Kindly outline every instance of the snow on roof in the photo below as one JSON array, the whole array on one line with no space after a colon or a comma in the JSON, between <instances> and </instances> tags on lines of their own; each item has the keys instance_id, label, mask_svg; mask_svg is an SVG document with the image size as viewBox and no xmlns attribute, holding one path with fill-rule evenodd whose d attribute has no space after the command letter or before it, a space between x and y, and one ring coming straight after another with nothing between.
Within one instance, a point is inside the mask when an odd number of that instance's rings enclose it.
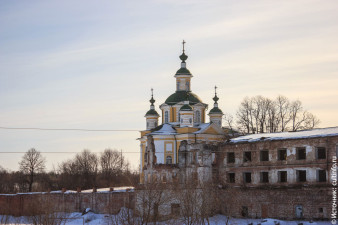
<instances>
[{"instance_id":1,"label":"snow on roof","mask_svg":"<svg viewBox=\"0 0 338 225\"><path fill-rule=\"evenodd\" d=\"M126 192L128 190L132 190L133 192L134 188L135 187L130 186L126 186L124 187L114 187L113 193L114 192ZM110 188L99 188L101 189L97 189L97 192L110 192ZM90 189L81 191L83 193L92 193L93 191L93 189Z\"/></svg>"},{"instance_id":2,"label":"snow on roof","mask_svg":"<svg viewBox=\"0 0 338 225\"><path fill-rule=\"evenodd\" d=\"M171 125L167 124L163 124L162 128L159 130L152 132L151 134L159 135L164 134L166 135L175 134L177 133L175 129L173 129Z\"/></svg>"},{"instance_id":3,"label":"snow on roof","mask_svg":"<svg viewBox=\"0 0 338 225\"><path fill-rule=\"evenodd\" d=\"M198 134L196 133L201 133L207 129L211 124L212 123L203 123L199 124L198 128L201 129L195 132L194 133Z\"/></svg>"},{"instance_id":4,"label":"snow on roof","mask_svg":"<svg viewBox=\"0 0 338 225\"><path fill-rule=\"evenodd\" d=\"M236 138L230 139L230 143L251 142L276 140L291 139L313 138L317 137L338 136L338 127L331 127L327 128L320 128L316 129L299 131L295 132L288 132L270 133L266 133L254 134L242 136Z\"/></svg>"}]
</instances>

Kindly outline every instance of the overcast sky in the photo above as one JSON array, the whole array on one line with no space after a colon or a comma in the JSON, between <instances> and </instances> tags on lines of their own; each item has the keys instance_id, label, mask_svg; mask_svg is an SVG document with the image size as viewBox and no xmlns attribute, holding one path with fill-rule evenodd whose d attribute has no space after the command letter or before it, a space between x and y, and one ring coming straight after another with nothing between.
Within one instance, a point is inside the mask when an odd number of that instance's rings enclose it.
<instances>
[{"instance_id":1,"label":"overcast sky","mask_svg":"<svg viewBox=\"0 0 338 225\"><path fill-rule=\"evenodd\" d=\"M77 1L32 1L0 1L0 127L74 128L99 129L145 129L145 113L149 108L150 88L154 88L156 107L175 91L174 73L180 68L181 41L186 39L187 66L194 76L192 80L192 89L206 104L212 105L213 87L217 84L220 99L219 106L225 112L234 114L244 96L262 95L273 98L280 94L294 100L301 100L305 108L321 119L320 127L338 126L338 0L270 1L189 0ZM122 149L135 169L139 164L139 153L138 132L98 132L7 130L0 130L0 152L24 152L33 147L42 152L78 152L84 149L99 152L107 148ZM23 154L0 154L0 166L16 170ZM49 169L75 154L45 154Z\"/></svg>"}]
</instances>

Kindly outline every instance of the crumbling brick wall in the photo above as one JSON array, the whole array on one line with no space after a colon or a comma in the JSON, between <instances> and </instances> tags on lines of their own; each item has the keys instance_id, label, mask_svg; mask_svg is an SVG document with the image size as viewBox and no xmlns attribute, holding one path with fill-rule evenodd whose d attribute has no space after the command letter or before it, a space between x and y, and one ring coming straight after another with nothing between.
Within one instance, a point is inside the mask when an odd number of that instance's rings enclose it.
<instances>
[{"instance_id":1,"label":"crumbling brick wall","mask_svg":"<svg viewBox=\"0 0 338 225\"><path fill-rule=\"evenodd\" d=\"M301 206L303 214L302 218L311 219L326 219L330 218L332 197L331 192L332 191L330 187L315 187L269 188L253 188L231 187L227 189L220 190L220 195L221 202L220 207L223 214L233 217L266 218L297 219L296 212L296 206ZM243 209L247 207L247 215L244 215Z\"/></svg>"},{"instance_id":2,"label":"crumbling brick wall","mask_svg":"<svg viewBox=\"0 0 338 225\"><path fill-rule=\"evenodd\" d=\"M45 210L49 210L49 212L81 212L87 208L91 208L96 213L105 213L114 214L118 212L122 207L133 208L134 204L134 191L121 192L107 191L106 192L76 193L76 192L38 193L29 193L0 195L0 215L6 215L23 216L37 214Z\"/></svg>"}]
</instances>

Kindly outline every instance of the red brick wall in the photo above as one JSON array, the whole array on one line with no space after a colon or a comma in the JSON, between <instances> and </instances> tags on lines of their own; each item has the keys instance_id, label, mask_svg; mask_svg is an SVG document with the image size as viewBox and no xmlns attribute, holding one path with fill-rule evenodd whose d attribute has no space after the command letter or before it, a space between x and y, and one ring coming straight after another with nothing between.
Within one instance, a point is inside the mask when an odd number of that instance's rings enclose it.
<instances>
[{"instance_id":1,"label":"red brick wall","mask_svg":"<svg viewBox=\"0 0 338 225\"><path fill-rule=\"evenodd\" d=\"M241 218L242 207L245 206L248 208L248 217L255 218L271 218L292 219L296 219L295 208L298 204L303 207L303 217L309 219L317 219L330 218L332 195L330 187L323 187L275 188L270 189L254 188L237 188L231 187L231 188L220 190L220 205L223 214L230 216ZM319 213L319 208L323 208L323 213Z\"/></svg>"},{"instance_id":2,"label":"red brick wall","mask_svg":"<svg viewBox=\"0 0 338 225\"><path fill-rule=\"evenodd\" d=\"M40 193L24 194L4 195L0 195L0 215L7 215L22 216L35 214L44 211L44 210L64 212L81 212L87 208L91 208L96 213L116 213L123 207L133 208L134 202L134 192L94 192L92 193Z\"/></svg>"}]
</instances>

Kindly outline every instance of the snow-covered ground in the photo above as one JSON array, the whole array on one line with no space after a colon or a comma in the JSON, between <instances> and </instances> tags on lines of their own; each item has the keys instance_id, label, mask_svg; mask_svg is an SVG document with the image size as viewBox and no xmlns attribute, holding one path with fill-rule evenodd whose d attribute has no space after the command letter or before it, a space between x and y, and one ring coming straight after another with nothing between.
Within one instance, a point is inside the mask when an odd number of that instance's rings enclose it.
<instances>
[{"instance_id":1,"label":"snow-covered ground","mask_svg":"<svg viewBox=\"0 0 338 225\"><path fill-rule=\"evenodd\" d=\"M81 213L76 212L74 213L67 214L68 219L62 224L71 225L80 225L84 224L93 225L110 225L115 224L116 221L114 216L112 217L109 215L101 214L97 214L90 212L84 215ZM228 224L235 225L246 225L250 224L255 225L261 224L262 225L297 225L301 223L304 225L327 225L332 224L328 221L317 221L313 222L307 221L285 221L273 219L245 219L231 218ZM32 224L32 218L26 217L14 217L6 218L9 220L5 223L4 218L6 217L0 215L0 224L11 224L21 225L25 224ZM225 215L217 215L209 219L210 225L224 225L227 219ZM177 220L175 221L170 221L158 223L163 225L168 224L184 224L183 220Z\"/></svg>"}]
</instances>

